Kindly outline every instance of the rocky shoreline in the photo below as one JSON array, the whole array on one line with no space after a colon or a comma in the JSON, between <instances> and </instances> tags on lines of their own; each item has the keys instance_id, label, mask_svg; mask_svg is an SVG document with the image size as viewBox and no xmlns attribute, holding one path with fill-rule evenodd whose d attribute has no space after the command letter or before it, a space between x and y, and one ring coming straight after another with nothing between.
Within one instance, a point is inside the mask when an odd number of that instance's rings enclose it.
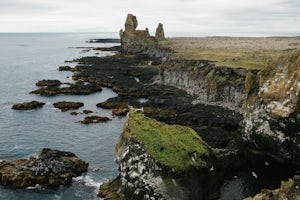
<instances>
[{"instance_id":1,"label":"rocky shoreline","mask_svg":"<svg viewBox=\"0 0 300 200\"><path fill-rule=\"evenodd\" d=\"M128 15L125 25L125 30L120 31L120 40L94 39L89 42L121 42L121 46L97 50L119 51L114 55L105 57L85 57L69 61L78 63L76 67L62 66L59 71L72 71L74 83L62 83L57 80L41 80L36 85L40 88L30 93L51 96L65 94L88 94L101 91L103 86L110 88L119 95L97 104L98 108L111 109L114 116L129 116L116 149L120 173L118 177L101 186L99 196L105 199L196 199L211 200L220 198L220 188L224 182L244 167L259 160L282 164L298 168L300 154L298 133L300 132L299 113L299 88L300 52L296 51L288 54L271 66L262 70L220 66L213 60L189 59L182 57L175 57L174 49L160 45L165 42L162 23L158 26L155 36L151 36L148 30L136 30L138 24L135 16ZM109 121L110 119L97 116L88 116L81 123L85 124ZM62 110L64 111L82 106L81 102L67 102L78 104L70 107L63 102ZM293 194L298 195L295 184L290 184L288 195ZM187 132L193 132L184 139L180 137ZM164 136L171 129L172 136ZM180 160L174 165L169 165L174 160ZM167 154L169 146L175 148ZM183 168L181 164L190 164ZM165 142L162 137L168 137ZM269 196L274 193L268 191ZM134 108L140 108L137 112ZM175 124L180 126L170 126Z\"/></svg>"}]
</instances>

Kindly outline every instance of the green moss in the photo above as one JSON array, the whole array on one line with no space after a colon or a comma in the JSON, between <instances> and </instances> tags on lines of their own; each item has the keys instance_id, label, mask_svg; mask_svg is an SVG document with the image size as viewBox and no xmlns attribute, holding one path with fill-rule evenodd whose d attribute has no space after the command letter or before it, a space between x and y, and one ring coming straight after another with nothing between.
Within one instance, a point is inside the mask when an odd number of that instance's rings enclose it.
<instances>
[{"instance_id":1,"label":"green moss","mask_svg":"<svg viewBox=\"0 0 300 200\"><path fill-rule=\"evenodd\" d=\"M128 124L124 128L123 137L120 139L132 142L139 142L158 163L163 167L176 173L180 173L191 168L203 168L207 167L207 162L203 159L209 156L211 149L194 130L188 127L173 125L168 125L146 117L140 113L136 113L131 111L129 117Z\"/></svg>"}]
</instances>

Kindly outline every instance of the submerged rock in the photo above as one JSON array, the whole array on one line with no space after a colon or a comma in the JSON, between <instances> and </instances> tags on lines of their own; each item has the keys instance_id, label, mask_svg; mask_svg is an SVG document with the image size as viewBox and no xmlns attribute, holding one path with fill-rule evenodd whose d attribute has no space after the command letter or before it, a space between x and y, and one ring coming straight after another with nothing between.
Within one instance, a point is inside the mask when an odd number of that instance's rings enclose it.
<instances>
[{"instance_id":1,"label":"submerged rock","mask_svg":"<svg viewBox=\"0 0 300 200\"><path fill-rule=\"evenodd\" d=\"M12 108L12 109L17 110L30 110L38 108L40 108L46 104L44 102L32 101L30 102L18 103L13 105Z\"/></svg>"},{"instance_id":2,"label":"submerged rock","mask_svg":"<svg viewBox=\"0 0 300 200\"><path fill-rule=\"evenodd\" d=\"M83 124L98 123L110 121L111 119L107 117L93 116L89 116L85 117L83 121L79 121Z\"/></svg>"},{"instance_id":3,"label":"submerged rock","mask_svg":"<svg viewBox=\"0 0 300 200\"><path fill-rule=\"evenodd\" d=\"M0 162L0 181L2 185L8 186L14 188L14 189L32 187L37 185L37 184L43 187L50 187L70 184L72 180L72 177L75 177L87 171L88 163L85 162L79 159L74 153L50 149L44 148L39 154L38 158L22 159L17 160L13 161L4 161Z\"/></svg>"},{"instance_id":4,"label":"submerged rock","mask_svg":"<svg viewBox=\"0 0 300 200\"><path fill-rule=\"evenodd\" d=\"M61 102L57 102L53 103L53 105L54 107L59 109L64 112L64 111L73 110L77 109L84 106L85 105L81 102L75 102L63 101L59 101Z\"/></svg>"}]
</instances>

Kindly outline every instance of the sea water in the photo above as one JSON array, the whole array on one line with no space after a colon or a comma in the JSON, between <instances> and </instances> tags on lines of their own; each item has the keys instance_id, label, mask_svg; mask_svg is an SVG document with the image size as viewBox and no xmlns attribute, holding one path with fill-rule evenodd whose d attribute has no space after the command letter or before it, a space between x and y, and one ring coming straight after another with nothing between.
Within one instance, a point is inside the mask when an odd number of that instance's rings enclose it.
<instances>
[{"instance_id":1,"label":"sea water","mask_svg":"<svg viewBox=\"0 0 300 200\"><path fill-rule=\"evenodd\" d=\"M89 168L88 172L79 177L74 179L72 185L53 189L19 190L13 190L6 187L0 186L0 200L71 200L82 199L87 200L98 199L97 192L100 184L116 176L118 172L115 162L115 146L122 129L125 119L111 116L111 111L97 108L96 104L116 95L111 89L103 88L103 91L88 95L60 95L53 97L45 97L28 93L36 89L35 82L44 79L57 79L63 82L71 82L72 72L58 72L57 67L70 64L63 61L85 56L95 56L96 51L85 52L83 48L73 48L77 47L88 47L111 46L119 44L86 43L87 40L94 38L118 38L117 34L110 33L3 33L0 36L0 152L0 160L12 160L37 155L44 147L73 152L80 158L89 163ZM84 107L78 110L88 109L93 111L95 115L111 117L113 120L106 123L85 125L77 123L87 115L81 114L73 117L69 112L61 112L53 107L54 102L63 100L84 102ZM34 100L41 101L47 103L43 108L30 111L20 111L12 110L11 106L15 103ZM112 52L98 52L97 57L112 54Z\"/></svg>"}]
</instances>

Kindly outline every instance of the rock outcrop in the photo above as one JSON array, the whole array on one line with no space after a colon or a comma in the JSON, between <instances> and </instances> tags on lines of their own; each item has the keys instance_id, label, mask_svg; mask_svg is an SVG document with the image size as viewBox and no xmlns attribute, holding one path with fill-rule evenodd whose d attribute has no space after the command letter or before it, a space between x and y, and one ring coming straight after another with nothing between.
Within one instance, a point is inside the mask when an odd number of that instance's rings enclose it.
<instances>
[{"instance_id":1,"label":"rock outcrop","mask_svg":"<svg viewBox=\"0 0 300 200\"><path fill-rule=\"evenodd\" d=\"M292 160L299 163L297 160L300 158L300 152L299 145L300 139L298 135L300 131L300 120L299 116L300 112L300 99L299 95L300 87L300 50L297 50L292 53L279 59L276 65L268 67L262 70L258 75L248 74L246 80L244 111L244 121L243 125L244 135L244 139L251 142L255 148L259 148L272 153L285 159Z\"/></svg>"},{"instance_id":2,"label":"rock outcrop","mask_svg":"<svg viewBox=\"0 0 300 200\"><path fill-rule=\"evenodd\" d=\"M162 24L159 24L157 31L156 37L151 36L147 27L145 30L136 30L138 23L136 16L132 15L133 14L128 14L127 17L125 24L125 28L124 32L121 28L120 34L122 50L122 52L127 53L139 53L147 50L155 48L157 46L157 42L164 39L164 33Z\"/></svg>"},{"instance_id":3,"label":"rock outcrop","mask_svg":"<svg viewBox=\"0 0 300 200\"><path fill-rule=\"evenodd\" d=\"M88 116L84 118L85 119L79 122L83 124L97 123L106 122L111 120L110 118L106 117L97 116L93 115L94 116Z\"/></svg>"},{"instance_id":4,"label":"rock outcrop","mask_svg":"<svg viewBox=\"0 0 300 200\"><path fill-rule=\"evenodd\" d=\"M163 63L160 68L160 73L156 80L158 83L166 85L171 85L186 91L196 99L193 102L194 104L199 103L211 105L216 105L231 109L232 110L241 111L243 100L245 78L248 71L240 68L220 67L216 67L212 62L208 61L186 60L170 60Z\"/></svg>"},{"instance_id":5,"label":"rock outcrop","mask_svg":"<svg viewBox=\"0 0 300 200\"><path fill-rule=\"evenodd\" d=\"M164 29L163 28L163 24L161 23L159 23L158 27L157 27L155 35L155 39L158 41L165 40Z\"/></svg>"},{"instance_id":6,"label":"rock outcrop","mask_svg":"<svg viewBox=\"0 0 300 200\"><path fill-rule=\"evenodd\" d=\"M300 185L300 178L297 174L294 178L295 179L290 179L287 181L282 181L281 184L280 188L273 190L269 190L265 189L261 191L262 192L258 194L253 197L250 197L243 200L298 200L300 197L300 193L299 189Z\"/></svg>"},{"instance_id":7,"label":"rock outcrop","mask_svg":"<svg viewBox=\"0 0 300 200\"><path fill-rule=\"evenodd\" d=\"M199 177L200 171L208 171L209 167L208 158L213 155L211 148L207 145L195 131L187 127L168 125L146 117L138 111L131 110L128 116L128 120L125 126L116 148L117 154L117 161L119 165L120 174L118 178L107 184L119 184L119 191L115 192L114 196L118 196L122 199L197 199L205 194ZM105 186L101 187L105 190L100 192L100 196L108 200L108 195L112 195ZM190 187L197 188L196 190L191 189Z\"/></svg>"},{"instance_id":8,"label":"rock outcrop","mask_svg":"<svg viewBox=\"0 0 300 200\"><path fill-rule=\"evenodd\" d=\"M12 109L17 110L31 110L43 107L45 104L44 102L32 101L30 102L17 103L12 106Z\"/></svg>"},{"instance_id":9,"label":"rock outcrop","mask_svg":"<svg viewBox=\"0 0 300 200\"><path fill-rule=\"evenodd\" d=\"M53 105L54 107L59 109L64 112L70 110L74 110L84 106L85 105L81 102L74 102L64 101L61 101L53 103Z\"/></svg>"},{"instance_id":10,"label":"rock outcrop","mask_svg":"<svg viewBox=\"0 0 300 200\"><path fill-rule=\"evenodd\" d=\"M34 94L39 94L43 96L54 96L60 94L65 94L80 95L89 94L102 91L101 87L95 84L87 83L81 82L83 81L78 81L74 83L63 83L63 85L60 81L56 80L43 80L36 83L36 85L40 87L40 88L29 93Z\"/></svg>"},{"instance_id":11,"label":"rock outcrop","mask_svg":"<svg viewBox=\"0 0 300 200\"><path fill-rule=\"evenodd\" d=\"M39 154L38 158L31 157L30 159L21 159L13 161L4 161L0 162L0 182L2 185L11 187L15 189L23 188L32 187L39 185L43 187L50 187L71 184L72 178L78 176L82 173L86 172L89 164L79 159L74 153L44 148Z\"/></svg>"}]
</instances>

